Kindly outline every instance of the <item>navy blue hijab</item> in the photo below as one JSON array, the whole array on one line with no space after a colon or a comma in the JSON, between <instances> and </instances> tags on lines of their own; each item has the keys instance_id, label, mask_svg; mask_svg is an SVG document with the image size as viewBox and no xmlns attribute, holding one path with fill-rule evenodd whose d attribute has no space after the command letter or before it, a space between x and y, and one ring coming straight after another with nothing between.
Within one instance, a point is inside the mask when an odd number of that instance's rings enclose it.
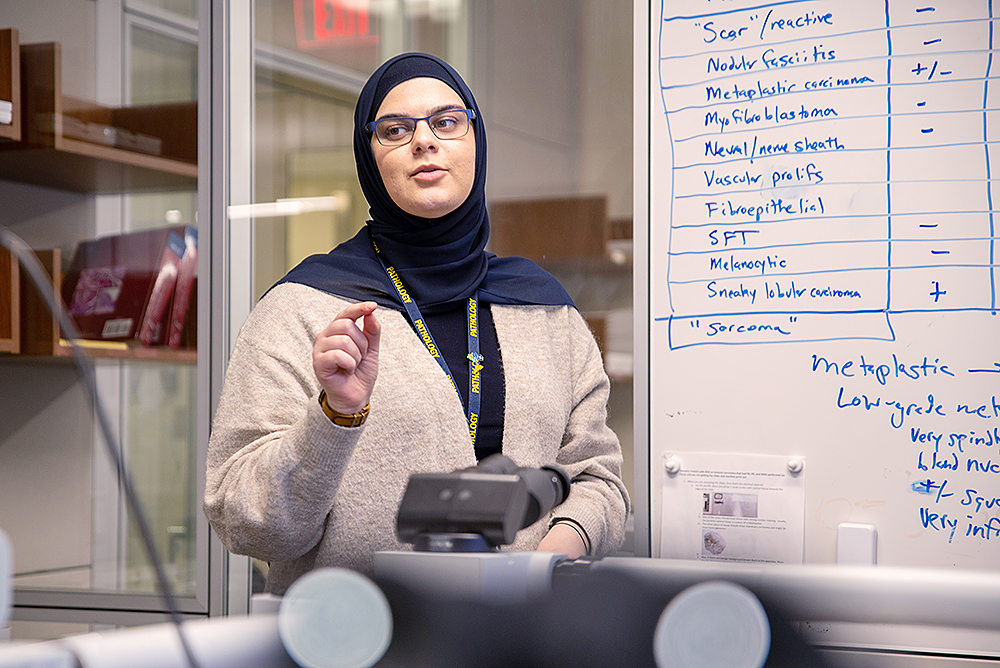
<instances>
[{"instance_id":1,"label":"navy blue hijab","mask_svg":"<svg viewBox=\"0 0 1000 668\"><path fill-rule=\"evenodd\" d=\"M471 91L455 69L433 55L410 53L393 57L375 71L363 88L356 107L353 145L360 184L369 205L371 218L360 232L325 255L311 255L278 282L302 283L329 293L360 301L374 301L383 306L403 311L403 305L371 245L374 240L387 265L395 266L408 291L423 311L430 313L452 309L478 291L483 303L507 304L572 305L572 300L555 278L526 258L497 256L485 250L489 235L489 223L485 193L487 144L484 121ZM475 177L469 197L458 209L440 218L428 219L408 214L398 207L387 192L370 147L371 136L365 127L373 119L386 94L398 84L416 77L437 78L453 89L477 117L472 123L476 145Z\"/></svg>"}]
</instances>

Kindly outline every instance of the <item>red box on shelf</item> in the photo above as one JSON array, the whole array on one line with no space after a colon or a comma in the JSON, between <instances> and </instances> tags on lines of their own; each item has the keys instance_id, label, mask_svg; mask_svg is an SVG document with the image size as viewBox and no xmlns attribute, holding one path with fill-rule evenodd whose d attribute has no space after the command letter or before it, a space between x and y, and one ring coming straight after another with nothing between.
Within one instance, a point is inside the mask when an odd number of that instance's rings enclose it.
<instances>
[{"instance_id":1,"label":"red box on shelf","mask_svg":"<svg viewBox=\"0 0 1000 668\"><path fill-rule=\"evenodd\" d=\"M196 228L189 226L185 229L184 241L185 248L179 264L179 269L166 337L168 346L174 350L181 348L186 323L191 304L191 299L196 279L197 259L198 252L197 247L198 237Z\"/></svg>"},{"instance_id":2,"label":"red box on shelf","mask_svg":"<svg viewBox=\"0 0 1000 668\"><path fill-rule=\"evenodd\" d=\"M62 297L83 339L120 340L139 339L145 346L164 343L169 323L171 307L185 249L185 226L175 226L109 236L79 243L62 286Z\"/></svg>"}]
</instances>

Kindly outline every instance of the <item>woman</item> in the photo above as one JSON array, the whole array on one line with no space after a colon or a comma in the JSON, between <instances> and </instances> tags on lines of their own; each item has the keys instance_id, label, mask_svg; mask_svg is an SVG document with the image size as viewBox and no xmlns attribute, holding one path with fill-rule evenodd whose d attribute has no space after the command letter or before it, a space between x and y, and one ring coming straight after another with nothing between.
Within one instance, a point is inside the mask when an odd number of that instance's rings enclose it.
<instances>
[{"instance_id":1,"label":"woman","mask_svg":"<svg viewBox=\"0 0 1000 668\"><path fill-rule=\"evenodd\" d=\"M281 593L300 575L319 566L342 566L370 573L375 551L401 549L394 528L396 510L411 473L446 472L475 465L477 460L500 450L522 468L559 464L572 479L570 497L549 516L520 532L511 549L602 555L617 549L623 540L629 498L620 477L621 453L617 438L605 424L609 384L594 338L556 279L524 258L499 258L485 251L489 228L485 198L486 133L474 96L459 75L442 60L423 54L405 54L389 60L372 75L360 95L355 114L354 149L360 180L373 217L362 231L327 255L308 257L260 300L242 329L231 358L209 445L204 512L229 550L270 562L266 591Z\"/></svg>"}]
</instances>

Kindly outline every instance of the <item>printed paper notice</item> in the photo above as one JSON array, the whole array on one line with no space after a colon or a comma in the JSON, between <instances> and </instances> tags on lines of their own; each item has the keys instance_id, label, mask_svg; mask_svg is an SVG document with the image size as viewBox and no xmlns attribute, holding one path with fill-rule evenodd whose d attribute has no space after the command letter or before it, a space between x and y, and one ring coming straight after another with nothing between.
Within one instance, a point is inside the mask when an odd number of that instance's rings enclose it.
<instances>
[{"instance_id":1,"label":"printed paper notice","mask_svg":"<svg viewBox=\"0 0 1000 668\"><path fill-rule=\"evenodd\" d=\"M804 541L804 505L805 459L782 456L674 452L664 455L660 557L733 562L802 564Z\"/></svg>"}]
</instances>

